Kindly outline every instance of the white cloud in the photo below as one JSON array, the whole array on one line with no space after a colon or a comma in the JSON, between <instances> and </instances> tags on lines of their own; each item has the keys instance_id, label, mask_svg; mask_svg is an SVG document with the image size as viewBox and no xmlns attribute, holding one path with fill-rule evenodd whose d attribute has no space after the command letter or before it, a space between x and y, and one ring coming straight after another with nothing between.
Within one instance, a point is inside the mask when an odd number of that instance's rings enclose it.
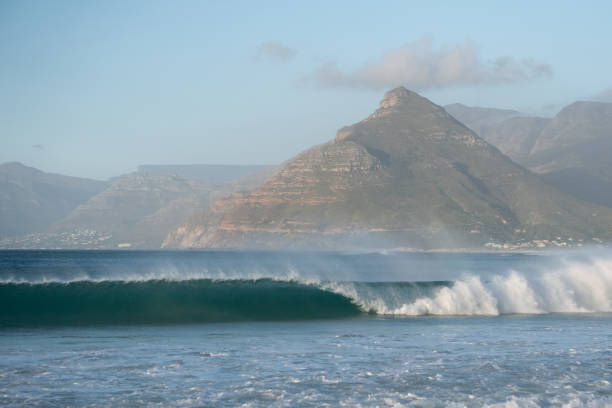
<instances>
[{"instance_id":1,"label":"white cloud","mask_svg":"<svg viewBox=\"0 0 612 408\"><path fill-rule=\"evenodd\" d=\"M432 40L425 38L388 51L378 60L367 63L352 72L342 71L335 62L328 62L320 66L310 74L309 78L319 85L327 87L358 87L376 89L385 89L401 85L417 90L448 87L458 85L468 85L514 83L542 77L546 78L552 76L552 69L550 65L528 58L518 59L508 56L502 56L488 62L483 62L472 44L466 43L452 47L434 48Z\"/></svg>"},{"instance_id":2,"label":"white cloud","mask_svg":"<svg viewBox=\"0 0 612 408\"><path fill-rule=\"evenodd\" d=\"M263 43L258 46L256 51L255 58L256 60L268 59L285 62L293 59L297 53L296 50L290 48L280 42L273 41L269 41Z\"/></svg>"}]
</instances>

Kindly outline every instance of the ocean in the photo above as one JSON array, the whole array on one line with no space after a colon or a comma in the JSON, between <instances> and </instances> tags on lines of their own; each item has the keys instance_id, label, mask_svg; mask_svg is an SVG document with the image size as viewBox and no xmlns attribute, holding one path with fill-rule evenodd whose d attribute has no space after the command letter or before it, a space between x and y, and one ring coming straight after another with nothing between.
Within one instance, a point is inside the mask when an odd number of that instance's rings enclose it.
<instances>
[{"instance_id":1,"label":"ocean","mask_svg":"<svg viewBox=\"0 0 612 408\"><path fill-rule=\"evenodd\" d=\"M403 407L612 407L612 252L601 249L537 254L384 252L156 251L0 251L0 405L56 407L178 406L193 407Z\"/></svg>"}]
</instances>

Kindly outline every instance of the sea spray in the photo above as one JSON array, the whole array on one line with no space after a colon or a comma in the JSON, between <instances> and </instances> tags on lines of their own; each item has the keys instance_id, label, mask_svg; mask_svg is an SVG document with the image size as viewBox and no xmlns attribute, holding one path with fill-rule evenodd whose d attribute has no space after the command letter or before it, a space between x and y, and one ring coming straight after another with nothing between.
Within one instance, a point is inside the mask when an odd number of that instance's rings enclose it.
<instances>
[{"instance_id":1,"label":"sea spray","mask_svg":"<svg viewBox=\"0 0 612 408\"><path fill-rule=\"evenodd\" d=\"M560 270L538 273L524 274L514 271L493 276L487 279L473 275L467 275L451 284L439 282L432 294L414 299L414 288L424 288L414 283L410 293L398 291L399 286L393 284L380 286L372 291L373 287L362 283L340 283L326 284L325 288L349 297L365 309L372 310L379 314L388 315L489 315L512 314L569 313L583 313L612 312L612 260L597 259L591 263L566 263ZM360 289L365 286L368 290Z\"/></svg>"}]
</instances>

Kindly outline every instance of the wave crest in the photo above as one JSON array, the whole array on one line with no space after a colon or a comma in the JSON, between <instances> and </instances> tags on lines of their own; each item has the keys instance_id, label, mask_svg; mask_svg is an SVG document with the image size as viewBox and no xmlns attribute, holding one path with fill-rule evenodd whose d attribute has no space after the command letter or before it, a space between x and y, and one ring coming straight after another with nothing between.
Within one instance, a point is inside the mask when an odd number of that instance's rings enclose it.
<instances>
[{"instance_id":1,"label":"wave crest","mask_svg":"<svg viewBox=\"0 0 612 408\"><path fill-rule=\"evenodd\" d=\"M579 313L612 312L612 260L597 260L589 264L579 263L567 263L560 270L528 274L512 271L506 274L494 276L487 280L477 276L469 275L449 285L441 283L428 294L415 297L414 289L409 293L402 293L395 287L379 288L375 291L356 283L340 284L330 284L327 288L350 298L363 308L384 315L404 315L408 316L429 315L487 315L492 316L506 314Z\"/></svg>"}]
</instances>

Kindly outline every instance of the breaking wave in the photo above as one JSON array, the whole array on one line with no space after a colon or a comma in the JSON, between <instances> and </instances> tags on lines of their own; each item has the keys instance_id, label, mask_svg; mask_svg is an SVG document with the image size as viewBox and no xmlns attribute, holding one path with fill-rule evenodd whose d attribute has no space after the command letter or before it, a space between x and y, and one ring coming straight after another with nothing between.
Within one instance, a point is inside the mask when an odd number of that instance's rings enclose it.
<instances>
[{"instance_id":1,"label":"breaking wave","mask_svg":"<svg viewBox=\"0 0 612 408\"><path fill-rule=\"evenodd\" d=\"M5 281L0 284L0 326L81 325L114 324L156 324L237 321L293 320L354 317L367 314L403 316L440 315L481 315L567 313L591 313L612 312L612 260L600 259L587 263L567 263L557 270L538 273L523 273L516 271L486 277L469 275L453 281L411 282L395 282L307 281L292 277L279 278L211 279L189 277L168 279L90 280L49 281L43 282Z\"/></svg>"},{"instance_id":2,"label":"breaking wave","mask_svg":"<svg viewBox=\"0 0 612 408\"><path fill-rule=\"evenodd\" d=\"M585 313L612 312L612 263L602 261L586 266L572 265L559 271L528 275L513 271L486 279L471 274L453 282L439 282L433 287L416 286L423 294L411 286L403 284L383 284L345 283L331 283L324 285L328 289L353 299L363 310L371 310L382 315L414 316L427 315L482 315L495 316L505 314Z\"/></svg>"}]
</instances>

